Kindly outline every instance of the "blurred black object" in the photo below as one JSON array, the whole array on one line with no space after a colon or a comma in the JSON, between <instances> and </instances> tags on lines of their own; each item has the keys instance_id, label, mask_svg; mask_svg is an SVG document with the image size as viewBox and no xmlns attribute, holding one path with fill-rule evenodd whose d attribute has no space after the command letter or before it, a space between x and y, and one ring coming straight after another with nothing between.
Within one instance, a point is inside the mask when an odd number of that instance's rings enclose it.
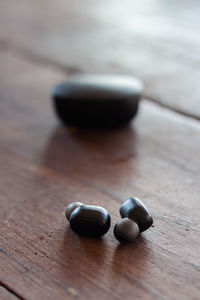
<instances>
[{"instance_id":1,"label":"blurred black object","mask_svg":"<svg viewBox=\"0 0 200 300\"><path fill-rule=\"evenodd\" d=\"M56 113L63 123L69 126L75 126L93 128L110 128L124 125L130 121L136 114L138 110L139 102L143 89L142 83L137 79L128 76L114 75L79 75L68 78L69 80L56 86L52 91L52 95L54 106Z\"/></svg>"}]
</instances>

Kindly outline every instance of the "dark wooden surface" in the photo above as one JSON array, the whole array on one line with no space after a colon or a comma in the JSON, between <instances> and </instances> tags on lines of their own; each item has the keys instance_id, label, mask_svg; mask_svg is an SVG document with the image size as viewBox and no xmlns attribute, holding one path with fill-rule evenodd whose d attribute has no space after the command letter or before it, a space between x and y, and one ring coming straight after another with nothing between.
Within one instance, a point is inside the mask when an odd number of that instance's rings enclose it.
<instances>
[{"instance_id":1,"label":"dark wooden surface","mask_svg":"<svg viewBox=\"0 0 200 300\"><path fill-rule=\"evenodd\" d=\"M200 137L199 34L200 24L199 17L200 5L198 1L109 1L24 1L9 0L0 2L0 217L0 299L49 299L177 299L199 299L200 281L200 224L199 220L200 200ZM94 131L62 128L54 116L49 95L53 85L71 74L79 72L124 73L135 75L144 81L146 89L137 119L125 128L109 131ZM78 237L69 228L64 215L65 206L73 201L101 205L108 209L112 218L111 231L99 241ZM154 218L154 226L131 245L119 245L112 232L115 223L119 218L119 207L123 200L132 195L140 197L151 210Z\"/></svg>"}]
</instances>

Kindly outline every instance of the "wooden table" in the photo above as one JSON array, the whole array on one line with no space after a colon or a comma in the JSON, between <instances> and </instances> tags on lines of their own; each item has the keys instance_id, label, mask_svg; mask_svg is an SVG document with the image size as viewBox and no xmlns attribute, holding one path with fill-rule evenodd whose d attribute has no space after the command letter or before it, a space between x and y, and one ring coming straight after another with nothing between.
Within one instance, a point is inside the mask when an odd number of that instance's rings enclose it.
<instances>
[{"instance_id":1,"label":"wooden table","mask_svg":"<svg viewBox=\"0 0 200 300\"><path fill-rule=\"evenodd\" d=\"M1 0L0 5L0 199L0 299L55 300L74 299L200 299L200 122L200 41L199 37L200 23L200 1L124 0L97 1L51 0ZM50 90L54 85L72 74L83 73L115 73L129 74L142 79L145 85L145 92L137 118L130 126L118 130L100 131L62 128L53 113L50 97ZM103 206L109 210L112 218L111 231L100 240L81 238L73 233L69 228L64 215L66 205L74 201ZM142 234L135 244L120 246L113 236L114 223L119 219L119 206L127 198L134 195L142 199L151 210L154 218L154 227Z\"/></svg>"}]
</instances>

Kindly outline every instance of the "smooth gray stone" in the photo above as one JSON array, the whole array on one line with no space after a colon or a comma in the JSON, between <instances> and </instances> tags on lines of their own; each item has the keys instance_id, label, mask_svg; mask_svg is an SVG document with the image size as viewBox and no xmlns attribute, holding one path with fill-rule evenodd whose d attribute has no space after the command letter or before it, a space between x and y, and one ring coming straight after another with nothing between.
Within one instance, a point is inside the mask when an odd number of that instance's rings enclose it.
<instances>
[{"instance_id":1,"label":"smooth gray stone","mask_svg":"<svg viewBox=\"0 0 200 300\"><path fill-rule=\"evenodd\" d=\"M82 202L74 202L70 204L69 204L66 209L65 211L65 215L68 221L70 220L70 217L73 211L78 207L85 204L81 203Z\"/></svg>"},{"instance_id":2,"label":"smooth gray stone","mask_svg":"<svg viewBox=\"0 0 200 300\"><path fill-rule=\"evenodd\" d=\"M119 242L124 243L134 242L136 239L139 233L139 228L137 224L130 219L128 218L123 218L117 222L114 228L114 234L116 238Z\"/></svg>"},{"instance_id":3,"label":"smooth gray stone","mask_svg":"<svg viewBox=\"0 0 200 300\"><path fill-rule=\"evenodd\" d=\"M139 101L143 90L143 85L139 80L129 76L115 75L79 75L71 77L65 82L62 83L55 86L52 92L52 98L56 114L64 124L72 126L89 127L103 127L101 128L117 127L125 124L131 120L136 114L138 110Z\"/></svg>"}]
</instances>

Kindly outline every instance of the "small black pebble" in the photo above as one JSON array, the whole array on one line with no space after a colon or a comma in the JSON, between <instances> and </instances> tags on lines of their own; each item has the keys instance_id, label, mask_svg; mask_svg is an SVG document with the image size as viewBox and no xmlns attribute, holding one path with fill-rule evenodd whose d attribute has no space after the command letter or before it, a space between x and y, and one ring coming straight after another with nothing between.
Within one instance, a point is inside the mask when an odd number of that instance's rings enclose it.
<instances>
[{"instance_id":1,"label":"small black pebble","mask_svg":"<svg viewBox=\"0 0 200 300\"><path fill-rule=\"evenodd\" d=\"M137 198L133 198L131 197L122 204L120 208L120 214L122 218L126 218L127 217L137 223L139 227L140 232L142 232L148 229L153 223L153 219L150 213L142 202L142 201Z\"/></svg>"},{"instance_id":2,"label":"small black pebble","mask_svg":"<svg viewBox=\"0 0 200 300\"><path fill-rule=\"evenodd\" d=\"M71 229L78 234L81 235L89 237L96 237L96 238L100 237L105 234L109 230L110 226L110 216L106 209L103 208L98 206L86 205L80 205L72 211L72 212L69 219Z\"/></svg>"},{"instance_id":3,"label":"small black pebble","mask_svg":"<svg viewBox=\"0 0 200 300\"><path fill-rule=\"evenodd\" d=\"M71 126L102 128L116 127L124 125L132 119L137 114L139 102L143 89L143 84L138 80L129 76L111 75L78 75L72 77L67 81L56 86L55 87L52 92L52 96L55 110L57 115L64 124Z\"/></svg>"}]
</instances>

